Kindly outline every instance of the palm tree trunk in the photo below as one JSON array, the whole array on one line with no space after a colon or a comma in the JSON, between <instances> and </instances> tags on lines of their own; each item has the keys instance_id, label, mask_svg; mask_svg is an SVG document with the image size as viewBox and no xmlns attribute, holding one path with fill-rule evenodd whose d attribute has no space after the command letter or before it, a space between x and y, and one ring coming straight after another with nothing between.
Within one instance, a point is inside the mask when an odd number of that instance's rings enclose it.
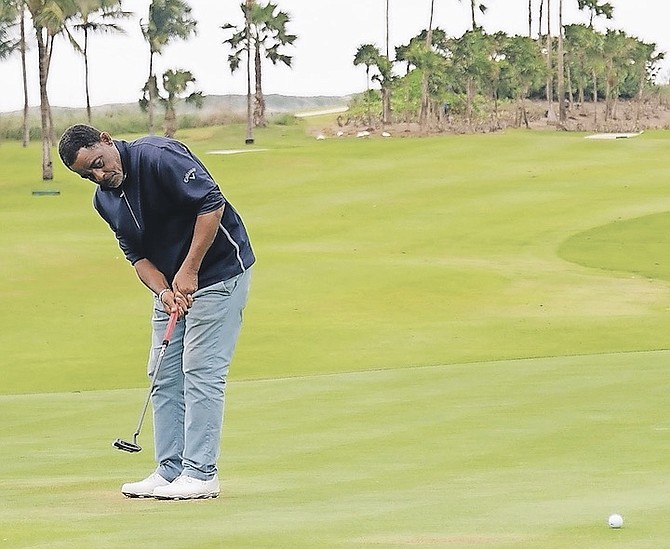
<instances>
[{"instance_id":1,"label":"palm tree trunk","mask_svg":"<svg viewBox=\"0 0 670 549\"><path fill-rule=\"evenodd\" d=\"M612 81L611 74L611 64L605 79L605 113L604 120L607 121L610 119L613 111L612 104L613 106L612 93L612 87L611 83Z\"/></svg>"},{"instance_id":2,"label":"palm tree trunk","mask_svg":"<svg viewBox=\"0 0 670 549\"><path fill-rule=\"evenodd\" d=\"M547 31L546 42L547 58L546 58L548 73L546 84L546 98L548 105L548 115L550 119L556 116L553 111L553 65L552 52L553 46L551 33L550 0L546 0L547 8L546 16L547 22Z\"/></svg>"},{"instance_id":3,"label":"palm tree trunk","mask_svg":"<svg viewBox=\"0 0 670 549\"><path fill-rule=\"evenodd\" d=\"M567 121L567 114L565 102L565 91L564 70L563 47L563 31L562 22L563 0L559 0L559 25L557 61L557 78L559 109L559 120L562 125Z\"/></svg>"},{"instance_id":4,"label":"palm tree trunk","mask_svg":"<svg viewBox=\"0 0 670 549\"><path fill-rule=\"evenodd\" d=\"M472 128L472 118L475 87L474 84L474 80L471 76L467 78L466 87L466 116L468 123Z\"/></svg>"},{"instance_id":5,"label":"palm tree trunk","mask_svg":"<svg viewBox=\"0 0 670 549\"><path fill-rule=\"evenodd\" d=\"M86 105L88 125L92 125L92 118L90 101L89 78L88 50L88 29L84 27L84 44L83 51L85 70L85 85Z\"/></svg>"},{"instance_id":6,"label":"palm tree trunk","mask_svg":"<svg viewBox=\"0 0 670 549\"><path fill-rule=\"evenodd\" d=\"M385 78L381 86L382 102L382 124L386 125L390 123L390 90ZM385 47L386 59L390 61L389 44L390 40L389 25L390 20L389 13L389 6L390 0L386 0L385 17Z\"/></svg>"},{"instance_id":7,"label":"palm tree trunk","mask_svg":"<svg viewBox=\"0 0 670 549\"><path fill-rule=\"evenodd\" d=\"M594 116L594 124L597 124L598 99L596 70L594 68L592 71L593 87L593 94Z\"/></svg>"},{"instance_id":8,"label":"palm tree trunk","mask_svg":"<svg viewBox=\"0 0 670 549\"><path fill-rule=\"evenodd\" d=\"M246 68L247 74L247 132L245 142L247 144L254 144L253 129L253 112L251 86L251 12L254 0L246 0L245 11L246 41L246 60L247 64Z\"/></svg>"},{"instance_id":9,"label":"palm tree trunk","mask_svg":"<svg viewBox=\"0 0 670 549\"><path fill-rule=\"evenodd\" d=\"M29 115L29 103L27 79L26 54L25 16L25 4L21 3L20 28L20 48L22 71L22 80L24 100L22 130L22 143L23 147L27 147L30 139L30 135L28 119Z\"/></svg>"},{"instance_id":10,"label":"palm tree trunk","mask_svg":"<svg viewBox=\"0 0 670 549\"><path fill-rule=\"evenodd\" d=\"M644 67L641 67L641 72L639 76L640 83L638 92L637 96L636 119L636 129L640 129L638 127L640 121L641 113L643 102L646 77L646 70L644 70Z\"/></svg>"},{"instance_id":11,"label":"palm tree trunk","mask_svg":"<svg viewBox=\"0 0 670 549\"><path fill-rule=\"evenodd\" d=\"M174 106L174 100L168 100L165 112L165 136L170 138L174 138L176 131L177 124L176 121L176 114Z\"/></svg>"},{"instance_id":12,"label":"palm tree trunk","mask_svg":"<svg viewBox=\"0 0 670 549\"><path fill-rule=\"evenodd\" d=\"M429 89L429 74L426 67L424 67L422 77L421 103L419 121L421 129L424 130L427 124L428 117L429 101L428 95ZM428 52L432 47L432 27L434 11L434 4L435 0L431 0L429 24L426 39L426 48Z\"/></svg>"},{"instance_id":13,"label":"palm tree trunk","mask_svg":"<svg viewBox=\"0 0 670 549\"><path fill-rule=\"evenodd\" d=\"M260 44L256 43L255 48L254 60L255 66L255 97L254 120L254 125L257 127L263 127L267 126L267 121L265 117L265 102L262 87L262 80L261 57Z\"/></svg>"},{"instance_id":14,"label":"palm tree trunk","mask_svg":"<svg viewBox=\"0 0 670 549\"><path fill-rule=\"evenodd\" d=\"M531 38L532 36L532 0L528 0L528 37Z\"/></svg>"},{"instance_id":15,"label":"palm tree trunk","mask_svg":"<svg viewBox=\"0 0 670 549\"><path fill-rule=\"evenodd\" d=\"M371 122L370 102L370 65L366 63L366 87L365 102L367 121L367 125L371 127L372 121Z\"/></svg>"},{"instance_id":16,"label":"palm tree trunk","mask_svg":"<svg viewBox=\"0 0 670 549\"><path fill-rule=\"evenodd\" d=\"M572 78L572 74L569 64L565 69L566 74L567 90L568 99L570 105L574 105L574 95Z\"/></svg>"},{"instance_id":17,"label":"palm tree trunk","mask_svg":"<svg viewBox=\"0 0 670 549\"><path fill-rule=\"evenodd\" d=\"M148 94L148 102L147 106L148 118L148 129L150 134L153 135L155 131L154 114L154 94L153 77L154 79L153 70L153 59L154 53L152 50L150 53L149 68L149 74L147 82L148 88L147 92Z\"/></svg>"},{"instance_id":18,"label":"palm tree trunk","mask_svg":"<svg viewBox=\"0 0 670 549\"><path fill-rule=\"evenodd\" d=\"M39 71L40 101L42 144L42 180L53 180L53 168L51 158L51 143L49 133L49 106L47 90L48 68L48 53L43 34L43 29L38 27L36 29L36 37L38 45Z\"/></svg>"},{"instance_id":19,"label":"palm tree trunk","mask_svg":"<svg viewBox=\"0 0 670 549\"><path fill-rule=\"evenodd\" d=\"M385 125L390 123L391 108L390 107L390 91L387 84L385 82L381 89L382 99L382 123Z\"/></svg>"},{"instance_id":20,"label":"palm tree trunk","mask_svg":"<svg viewBox=\"0 0 670 549\"><path fill-rule=\"evenodd\" d=\"M48 119L48 136L51 147L56 143L55 126L53 120L53 115L47 93L46 100ZM45 86L49 76L54 42L55 40L55 35L49 33L46 59L47 59L46 67Z\"/></svg>"},{"instance_id":21,"label":"palm tree trunk","mask_svg":"<svg viewBox=\"0 0 670 549\"><path fill-rule=\"evenodd\" d=\"M386 0L385 15L385 50L387 59L389 59L389 4L390 0Z\"/></svg>"}]
</instances>

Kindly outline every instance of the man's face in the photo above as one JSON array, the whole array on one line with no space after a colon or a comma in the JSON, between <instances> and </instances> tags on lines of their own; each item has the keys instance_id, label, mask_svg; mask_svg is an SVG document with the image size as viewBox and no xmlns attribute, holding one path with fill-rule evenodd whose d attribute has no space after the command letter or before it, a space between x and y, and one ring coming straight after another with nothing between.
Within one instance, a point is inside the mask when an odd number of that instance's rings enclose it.
<instances>
[{"instance_id":1,"label":"man's face","mask_svg":"<svg viewBox=\"0 0 670 549\"><path fill-rule=\"evenodd\" d=\"M88 179L99 185L101 189L106 190L117 188L122 184L125 177L119 152L114 144L110 135L105 132L101 132L100 142L88 148L81 148L78 153L75 161L70 168L73 171L78 174L83 178Z\"/></svg>"}]
</instances>

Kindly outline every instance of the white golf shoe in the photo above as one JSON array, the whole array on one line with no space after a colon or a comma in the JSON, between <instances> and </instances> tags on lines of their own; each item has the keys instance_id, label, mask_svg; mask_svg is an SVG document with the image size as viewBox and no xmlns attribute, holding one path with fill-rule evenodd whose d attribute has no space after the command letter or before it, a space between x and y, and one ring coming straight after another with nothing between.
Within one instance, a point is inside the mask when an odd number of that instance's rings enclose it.
<instances>
[{"instance_id":1,"label":"white golf shoe","mask_svg":"<svg viewBox=\"0 0 670 549\"><path fill-rule=\"evenodd\" d=\"M126 497L133 498L148 498L153 497L153 493L156 488L166 486L170 484L170 482L163 478L156 471L148 477L141 481L130 483L126 483L122 485L121 491Z\"/></svg>"},{"instance_id":2,"label":"white golf shoe","mask_svg":"<svg viewBox=\"0 0 670 549\"><path fill-rule=\"evenodd\" d=\"M220 492L220 486L218 478L216 475L210 480L205 481L182 474L170 484L156 487L153 492L153 497L157 499L166 500L178 500L199 499L216 498Z\"/></svg>"}]
</instances>

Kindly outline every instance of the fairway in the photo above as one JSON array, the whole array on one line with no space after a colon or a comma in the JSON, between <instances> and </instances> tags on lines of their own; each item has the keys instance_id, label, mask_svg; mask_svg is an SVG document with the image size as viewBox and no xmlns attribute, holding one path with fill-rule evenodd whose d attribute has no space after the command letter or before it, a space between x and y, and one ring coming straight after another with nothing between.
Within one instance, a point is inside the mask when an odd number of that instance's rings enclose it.
<instances>
[{"instance_id":1,"label":"fairway","mask_svg":"<svg viewBox=\"0 0 670 549\"><path fill-rule=\"evenodd\" d=\"M6 310L0 317L3 501L0 516L0 548L113 548L134 545L156 548L277 547L372 547L659 548L670 538L667 452L670 446L670 420L666 389L670 282L667 235L670 224L670 192L665 159L670 133L650 132L629 140L588 140L584 134L515 131L496 134L402 139L310 139L303 123L258 131L255 154L211 155L206 152L239 149L243 127L190 129L178 136L202 158L247 223L258 258L245 324L231 371L220 465L223 492L218 500L175 503L124 499L118 489L123 482L141 478L153 468L150 420L139 441L146 450L134 456L112 450L111 441L132 434L145 393L151 299L117 248L113 235L91 208L92 184L71 175L55 160L55 181L39 182L39 143L25 149L8 141L0 145L1 295ZM624 515L624 529L609 530L606 517L614 512ZM59 189L59 196L33 196L34 189Z\"/></svg>"}]
</instances>

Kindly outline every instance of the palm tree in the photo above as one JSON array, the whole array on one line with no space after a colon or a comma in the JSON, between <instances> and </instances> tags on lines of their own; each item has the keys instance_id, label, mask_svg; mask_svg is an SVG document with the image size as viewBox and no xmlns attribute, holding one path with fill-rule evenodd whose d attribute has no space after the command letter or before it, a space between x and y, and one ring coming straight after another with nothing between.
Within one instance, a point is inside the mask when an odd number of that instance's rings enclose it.
<instances>
[{"instance_id":1,"label":"palm tree","mask_svg":"<svg viewBox=\"0 0 670 549\"><path fill-rule=\"evenodd\" d=\"M190 71L182 70L174 70L170 69L165 72L162 77L163 87L168 96L164 98L160 98L165 108L165 136L173 138L177 129L176 106L177 100L183 97L186 92L195 84L196 80ZM193 91L184 98L185 102L194 104L198 109L203 105L203 96L201 91Z\"/></svg>"},{"instance_id":2,"label":"palm tree","mask_svg":"<svg viewBox=\"0 0 670 549\"><path fill-rule=\"evenodd\" d=\"M385 7L385 60L379 63L381 80L380 81L382 92L382 123L387 125L390 121L391 113L391 96L390 83L392 80L392 73L393 63L390 58L389 49L389 24L390 20L389 13L389 8L390 0L386 0Z\"/></svg>"},{"instance_id":3,"label":"palm tree","mask_svg":"<svg viewBox=\"0 0 670 549\"><path fill-rule=\"evenodd\" d=\"M555 116L553 109L553 42L551 32L551 0L546 0L546 20L547 22L546 47L547 77L546 86L546 98L548 105L547 113L550 118Z\"/></svg>"},{"instance_id":4,"label":"palm tree","mask_svg":"<svg viewBox=\"0 0 670 549\"><path fill-rule=\"evenodd\" d=\"M359 47L354 57L354 66L365 65L366 69L366 90L365 101L368 120L368 124L371 124L370 103L372 99L370 87L370 81L373 80L379 83L381 88L382 104L382 123L387 124L390 120L391 106L390 108L391 85L394 79L392 72L393 65L387 55L383 55L377 47L371 44L364 44ZM379 73L370 77L370 69L375 66Z\"/></svg>"},{"instance_id":5,"label":"palm tree","mask_svg":"<svg viewBox=\"0 0 670 549\"><path fill-rule=\"evenodd\" d=\"M38 47L40 102L42 145L42 180L53 180L53 168L51 158L51 151L53 126L51 122L51 112L47 90L49 71L55 37L62 32L67 32L66 24L77 12L74 0L26 0L26 6L31 15Z\"/></svg>"},{"instance_id":6,"label":"palm tree","mask_svg":"<svg viewBox=\"0 0 670 549\"><path fill-rule=\"evenodd\" d=\"M567 119L567 114L565 102L564 59L563 36L563 0L559 0L559 13L558 11L559 21L558 48L557 55L557 89L559 105L559 120L560 124L564 124Z\"/></svg>"},{"instance_id":7,"label":"palm tree","mask_svg":"<svg viewBox=\"0 0 670 549\"><path fill-rule=\"evenodd\" d=\"M20 43L19 47L20 51L22 72L22 84L24 99L22 122L22 145L24 148L28 146L30 138L30 134L28 121L29 111L29 103L27 77L26 46L26 33L25 29L26 9L26 5L24 0L20 0Z\"/></svg>"},{"instance_id":8,"label":"palm tree","mask_svg":"<svg viewBox=\"0 0 670 549\"><path fill-rule=\"evenodd\" d=\"M10 29L17 21L19 14L18 8L14 2L5 0L5 1L0 2L0 60L4 59L16 51L19 45L17 41L10 35Z\"/></svg>"},{"instance_id":9,"label":"palm tree","mask_svg":"<svg viewBox=\"0 0 670 549\"><path fill-rule=\"evenodd\" d=\"M373 76L372 79L378 82L381 88L382 102L382 124L386 125L391 122L391 90L392 84L395 79L393 75L393 62L386 56L380 56L377 63L379 74Z\"/></svg>"},{"instance_id":10,"label":"palm tree","mask_svg":"<svg viewBox=\"0 0 670 549\"><path fill-rule=\"evenodd\" d=\"M418 101L419 122L423 130L428 122L428 116L430 108L430 90L439 87L444 88L444 84L436 83L435 79L444 69L446 61L447 47L446 33L439 28L433 29L431 27L430 31L424 30L418 35L412 38L408 44L396 48L396 59L407 64L407 73L405 80L413 72L410 67L414 66L418 74L416 78L419 90ZM427 47L427 38L430 34L431 46ZM407 87L403 86L407 92L412 91Z\"/></svg>"},{"instance_id":11,"label":"palm tree","mask_svg":"<svg viewBox=\"0 0 670 549\"><path fill-rule=\"evenodd\" d=\"M149 119L149 132L154 134L154 99L157 93L157 86L153 63L155 54L162 55L163 48L176 39L185 40L196 32L197 22L191 18L191 8L185 0L152 0L149 10L148 20L141 25L143 35L149 46L150 53L148 78L144 88L144 97L146 101Z\"/></svg>"},{"instance_id":12,"label":"palm tree","mask_svg":"<svg viewBox=\"0 0 670 549\"><path fill-rule=\"evenodd\" d=\"M390 0L386 0L385 5L385 50L386 58L389 59L389 24L390 20L389 15L389 8Z\"/></svg>"},{"instance_id":13,"label":"palm tree","mask_svg":"<svg viewBox=\"0 0 670 549\"><path fill-rule=\"evenodd\" d=\"M26 47L25 22L25 4L24 0L0 0L0 60L12 55L15 51L19 51L21 57L22 73L22 83L24 99L23 117L22 124L22 143L23 147L27 147L29 142L29 133L28 120L29 106L27 80ZM19 26L19 36L18 41L9 34L10 29L16 25L17 21Z\"/></svg>"},{"instance_id":14,"label":"palm tree","mask_svg":"<svg viewBox=\"0 0 670 549\"><path fill-rule=\"evenodd\" d=\"M450 50L453 56L454 71L462 83L466 93L466 115L468 122L472 123L474 102L476 91L492 81L495 70L495 62L492 53L493 48L492 39L480 29L473 31L467 31L458 39L450 40Z\"/></svg>"},{"instance_id":15,"label":"palm tree","mask_svg":"<svg viewBox=\"0 0 670 549\"><path fill-rule=\"evenodd\" d=\"M633 69L634 75L638 80L636 115L636 124L639 123L641 106L643 102L645 88L649 86L653 78L657 64L665 58L664 53L656 52L656 43L647 44L636 39L631 39L633 43L631 54L631 63L630 65Z\"/></svg>"},{"instance_id":16,"label":"palm tree","mask_svg":"<svg viewBox=\"0 0 670 549\"><path fill-rule=\"evenodd\" d=\"M603 57L605 65L605 122L615 116L615 110L616 104L619 94L619 87L631 60L631 55L634 50L634 45L624 31L610 30L606 32L603 42Z\"/></svg>"},{"instance_id":17,"label":"palm tree","mask_svg":"<svg viewBox=\"0 0 670 549\"><path fill-rule=\"evenodd\" d=\"M240 66L241 56L253 43L254 57L255 91L255 106L253 114L254 126L266 126L265 103L262 87L262 57L268 58L273 64L282 63L291 68L292 57L282 52L281 48L292 45L298 37L288 33L286 28L290 20L290 16L285 12L277 11L278 5L270 2L263 6L253 2L240 6L245 13L245 26L244 30L238 30L233 24L227 24L221 27L225 30L234 30L233 35L223 42L231 47L232 53L229 57L229 63L232 73ZM246 56L249 64L250 54ZM251 3L250 12L247 10Z\"/></svg>"},{"instance_id":18,"label":"palm tree","mask_svg":"<svg viewBox=\"0 0 670 549\"><path fill-rule=\"evenodd\" d=\"M590 76L590 65L588 55L588 45L591 40L591 36L595 31L583 25L572 24L574 25L566 25L564 32L564 42L568 66L576 87L577 95L577 102L583 104L585 100L585 92Z\"/></svg>"},{"instance_id":19,"label":"palm tree","mask_svg":"<svg viewBox=\"0 0 670 549\"><path fill-rule=\"evenodd\" d=\"M76 0L79 13L80 22L73 26L73 30L82 32L84 36L84 40L82 50L82 54L84 58L85 76L85 86L87 117L89 124L91 123L91 113L89 79L89 68L88 57L89 35L92 33L104 33L108 32L125 33L124 29L112 21L115 19L125 18L132 15L132 12L123 11L121 7L121 0Z\"/></svg>"},{"instance_id":20,"label":"palm tree","mask_svg":"<svg viewBox=\"0 0 670 549\"><path fill-rule=\"evenodd\" d=\"M254 119L256 126L263 126L267 124L265 117L265 102L262 90L262 57L267 58L275 65L281 62L290 68L292 63L292 56L286 55L281 48L292 45L298 37L287 32L287 26L290 21L289 13L277 11L277 4L269 3L263 7L257 4L252 12L252 30L254 42L255 66L255 102Z\"/></svg>"},{"instance_id":21,"label":"palm tree","mask_svg":"<svg viewBox=\"0 0 670 549\"><path fill-rule=\"evenodd\" d=\"M594 117L594 124L598 123L598 84L601 77L604 79L605 68L604 55L604 36L599 33L593 32L591 39L588 43L586 48L591 67L592 93L592 97Z\"/></svg>"},{"instance_id":22,"label":"palm tree","mask_svg":"<svg viewBox=\"0 0 670 549\"><path fill-rule=\"evenodd\" d=\"M531 37L518 36L507 37L503 42L501 50L501 80L505 81L506 85L517 104L517 125L524 123L528 129L529 125L525 101L531 89L539 85L545 77L546 65L543 58L534 41Z\"/></svg>"},{"instance_id":23,"label":"palm tree","mask_svg":"<svg viewBox=\"0 0 670 549\"><path fill-rule=\"evenodd\" d=\"M578 8L581 10L589 10L590 14L589 21L589 27L593 29L593 21L596 16L604 15L609 20L613 18L614 7L608 2L600 3L600 0L578 0Z\"/></svg>"},{"instance_id":24,"label":"palm tree","mask_svg":"<svg viewBox=\"0 0 670 549\"><path fill-rule=\"evenodd\" d=\"M430 75L427 67L423 69L421 95L421 103L419 119L421 129L424 130L427 123L429 106L429 79ZM425 49L428 51L432 50L432 27L433 21L435 0L431 0L430 7L430 12L429 23L426 35Z\"/></svg>"},{"instance_id":25,"label":"palm tree","mask_svg":"<svg viewBox=\"0 0 670 549\"><path fill-rule=\"evenodd\" d=\"M252 11L255 4L254 0L247 0L243 8L244 12L245 26L245 40L246 66L247 88L247 135L245 140L245 144L254 144L253 129L253 112L251 86L251 21Z\"/></svg>"},{"instance_id":26,"label":"palm tree","mask_svg":"<svg viewBox=\"0 0 670 549\"><path fill-rule=\"evenodd\" d=\"M251 77L251 26L252 12L255 4L254 0L246 0L240 6L244 16L244 28L240 30L234 25L229 22L220 27L223 31L233 30L232 36L222 42L231 48L232 52L228 57L228 63L232 74L240 67L242 56L245 55L246 65L247 91L247 130L245 144L254 144L253 129L254 124L253 117L253 105Z\"/></svg>"},{"instance_id":27,"label":"palm tree","mask_svg":"<svg viewBox=\"0 0 670 549\"><path fill-rule=\"evenodd\" d=\"M366 110L369 124L371 123L370 104L370 70L372 66L376 66L379 62L379 58L381 57L381 53L377 47L371 44L362 44L358 49L354 57L353 65L357 66L362 64L366 66Z\"/></svg>"}]
</instances>

